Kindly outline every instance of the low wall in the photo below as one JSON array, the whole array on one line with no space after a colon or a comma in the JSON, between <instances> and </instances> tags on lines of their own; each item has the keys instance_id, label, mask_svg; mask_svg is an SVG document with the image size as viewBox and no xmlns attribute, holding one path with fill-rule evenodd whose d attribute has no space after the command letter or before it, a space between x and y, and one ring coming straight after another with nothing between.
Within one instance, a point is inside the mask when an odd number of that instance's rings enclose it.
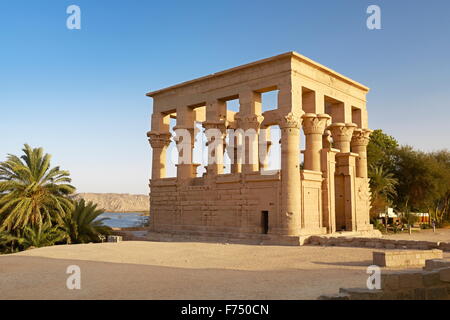
<instances>
[{"instance_id":1,"label":"low wall","mask_svg":"<svg viewBox=\"0 0 450 320\"><path fill-rule=\"evenodd\" d=\"M380 252L373 252L373 264L382 267L398 267L425 266L426 260L433 259L443 259L443 254L442 250L432 249L434 250L403 250Z\"/></svg>"},{"instance_id":2,"label":"low wall","mask_svg":"<svg viewBox=\"0 0 450 320\"><path fill-rule=\"evenodd\" d=\"M444 251L450 251L450 242L419 241L415 240L399 240L378 238L356 237L334 236L311 236L308 240L308 244L313 245L335 246L352 247L395 249L410 249L425 250L438 249Z\"/></svg>"},{"instance_id":3,"label":"low wall","mask_svg":"<svg viewBox=\"0 0 450 320\"><path fill-rule=\"evenodd\" d=\"M152 241L161 241L165 242L169 241L182 242L207 242L240 244L263 245L277 245L296 246L303 245L304 241L306 241L307 237L295 236L287 236L264 234L256 234L209 232L204 232L186 231L184 232L178 232L174 233L166 232L149 232L147 236L147 240Z\"/></svg>"},{"instance_id":4,"label":"low wall","mask_svg":"<svg viewBox=\"0 0 450 320\"><path fill-rule=\"evenodd\" d=\"M429 259L431 260L426 260L424 269L422 270L430 271L439 269L444 268L450 267L450 262L449 260L441 259Z\"/></svg>"},{"instance_id":5,"label":"low wall","mask_svg":"<svg viewBox=\"0 0 450 320\"><path fill-rule=\"evenodd\" d=\"M384 273L381 274L381 289L377 290L371 290L364 288L341 288L338 295L324 295L319 297L320 300L450 300L450 261L440 260L427 260L425 269L421 271L404 271Z\"/></svg>"}]
</instances>

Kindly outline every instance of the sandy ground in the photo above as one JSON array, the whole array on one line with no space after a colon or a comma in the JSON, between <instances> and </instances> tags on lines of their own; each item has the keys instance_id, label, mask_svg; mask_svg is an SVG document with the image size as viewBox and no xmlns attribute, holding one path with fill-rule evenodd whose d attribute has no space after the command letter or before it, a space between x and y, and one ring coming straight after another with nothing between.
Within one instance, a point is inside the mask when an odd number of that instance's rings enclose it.
<instances>
[{"instance_id":1,"label":"sandy ground","mask_svg":"<svg viewBox=\"0 0 450 320\"><path fill-rule=\"evenodd\" d=\"M365 285L366 277L366 267L371 264L371 250L359 248L261 246L202 243L184 243L133 242L128 242L47 247L10 255L0 256L0 299L7 299L314 299L325 293L337 293L339 287L360 287ZM81 290L70 290L66 289L67 267L74 264L81 268Z\"/></svg>"},{"instance_id":2,"label":"sandy ground","mask_svg":"<svg viewBox=\"0 0 450 320\"><path fill-rule=\"evenodd\" d=\"M336 294L340 287L365 287L367 276L366 269L371 263L373 249L357 248L308 246L296 247L177 242L131 242L56 246L36 249L11 255L0 256L0 299L315 299L322 294ZM66 270L69 265L78 265L81 269L81 290L69 290L66 286L67 275ZM431 239L427 232L416 233L414 238L421 238ZM440 237L450 237L450 230L446 230ZM398 238L410 235L389 236ZM445 258L450 258L450 253L445 253Z\"/></svg>"}]
</instances>

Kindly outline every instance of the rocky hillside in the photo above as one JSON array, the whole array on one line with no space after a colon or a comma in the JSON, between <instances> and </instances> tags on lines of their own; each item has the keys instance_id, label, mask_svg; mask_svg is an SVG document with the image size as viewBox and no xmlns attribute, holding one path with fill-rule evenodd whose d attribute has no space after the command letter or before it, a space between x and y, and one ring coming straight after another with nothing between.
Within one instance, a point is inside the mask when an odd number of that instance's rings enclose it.
<instances>
[{"instance_id":1,"label":"rocky hillside","mask_svg":"<svg viewBox=\"0 0 450 320\"><path fill-rule=\"evenodd\" d=\"M77 200L81 198L86 201L90 201L97 204L98 208L101 208L108 212L149 212L149 196L145 195L120 194L108 193L80 193L76 195Z\"/></svg>"}]
</instances>

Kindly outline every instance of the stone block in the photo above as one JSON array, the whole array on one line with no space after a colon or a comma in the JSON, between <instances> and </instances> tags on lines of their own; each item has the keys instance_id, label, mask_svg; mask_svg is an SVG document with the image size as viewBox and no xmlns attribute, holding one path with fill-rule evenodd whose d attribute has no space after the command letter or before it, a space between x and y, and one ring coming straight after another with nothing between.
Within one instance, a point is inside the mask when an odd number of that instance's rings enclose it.
<instances>
[{"instance_id":1,"label":"stone block","mask_svg":"<svg viewBox=\"0 0 450 320\"><path fill-rule=\"evenodd\" d=\"M403 290L396 292L396 299L394 300L414 300L415 298L415 290L417 289L411 288L409 289Z\"/></svg>"},{"instance_id":2,"label":"stone block","mask_svg":"<svg viewBox=\"0 0 450 320\"><path fill-rule=\"evenodd\" d=\"M450 262L449 260L439 259L428 259L425 261L425 265L424 269L427 270L434 270L447 267L450 267Z\"/></svg>"},{"instance_id":3,"label":"stone block","mask_svg":"<svg viewBox=\"0 0 450 320\"><path fill-rule=\"evenodd\" d=\"M370 248L374 248L376 247L376 243L373 241L369 241L365 243L365 246Z\"/></svg>"},{"instance_id":4,"label":"stone block","mask_svg":"<svg viewBox=\"0 0 450 320\"><path fill-rule=\"evenodd\" d=\"M109 235L107 238L107 241L110 242L116 243L121 242L122 242L123 239L122 236L113 235Z\"/></svg>"},{"instance_id":5,"label":"stone block","mask_svg":"<svg viewBox=\"0 0 450 320\"><path fill-rule=\"evenodd\" d=\"M340 292L338 293L348 295L350 300L380 300L383 296L383 290L373 290L362 288L340 288Z\"/></svg>"},{"instance_id":6,"label":"stone block","mask_svg":"<svg viewBox=\"0 0 450 320\"><path fill-rule=\"evenodd\" d=\"M386 261L384 252L373 252L373 264L378 266L382 267L386 266Z\"/></svg>"},{"instance_id":7,"label":"stone block","mask_svg":"<svg viewBox=\"0 0 450 320\"><path fill-rule=\"evenodd\" d=\"M450 243L446 242L441 242L440 241L439 246L438 248L444 251L450 251Z\"/></svg>"},{"instance_id":8,"label":"stone block","mask_svg":"<svg viewBox=\"0 0 450 320\"><path fill-rule=\"evenodd\" d=\"M426 300L426 289L424 288L417 288L415 289L414 290L414 299L417 300Z\"/></svg>"},{"instance_id":9,"label":"stone block","mask_svg":"<svg viewBox=\"0 0 450 320\"><path fill-rule=\"evenodd\" d=\"M380 242L376 242L375 248L384 248L384 244Z\"/></svg>"},{"instance_id":10,"label":"stone block","mask_svg":"<svg viewBox=\"0 0 450 320\"><path fill-rule=\"evenodd\" d=\"M442 257L442 250L415 251L409 250L398 250L394 251L378 252L373 252L373 264L384 267L396 267L419 266L424 266L426 259L431 258L429 257L436 258Z\"/></svg>"},{"instance_id":11,"label":"stone block","mask_svg":"<svg viewBox=\"0 0 450 320\"><path fill-rule=\"evenodd\" d=\"M439 269L440 281L446 282L450 282L450 268L445 268L440 270Z\"/></svg>"},{"instance_id":12,"label":"stone block","mask_svg":"<svg viewBox=\"0 0 450 320\"><path fill-rule=\"evenodd\" d=\"M426 271L422 273L423 279L423 283L425 287L437 286L438 285L441 283L439 271Z\"/></svg>"},{"instance_id":13,"label":"stone block","mask_svg":"<svg viewBox=\"0 0 450 320\"><path fill-rule=\"evenodd\" d=\"M399 287L404 289L409 288L419 288L423 287L422 271L411 271L407 272L399 273Z\"/></svg>"},{"instance_id":14,"label":"stone block","mask_svg":"<svg viewBox=\"0 0 450 320\"><path fill-rule=\"evenodd\" d=\"M446 287L438 287L436 288L430 288L426 289L426 299L429 300L441 300L448 299L449 296Z\"/></svg>"},{"instance_id":15,"label":"stone block","mask_svg":"<svg viewBox=\"0 0 450 320\"><path fill-rule=\"evenodd\" d=\"M383 290L383 293L380 299L381 300L396 300L397 298L397 291L389 291Z\"/></svg>"},{"instance_id":16,"label":"stone block","mask_svg":"<svg viewBox=\"0 0 450 320\"><path fill-rule=\"evenodd\" d=\"M384 290L395 290L399 289L399 274L397 273L382 273L381 276L381 288Z\"/></svg>"},{"instance_id":17,"label":"stone block","mask_svg":"<svg viewBox=\"0 0 450 320\"><path fill-rule=\"evenodd\" d=\"M318 300L350 300L350 296L347 294L336 294L334 295L323 295L318 298Z\"/></svg>"}]
</instances>

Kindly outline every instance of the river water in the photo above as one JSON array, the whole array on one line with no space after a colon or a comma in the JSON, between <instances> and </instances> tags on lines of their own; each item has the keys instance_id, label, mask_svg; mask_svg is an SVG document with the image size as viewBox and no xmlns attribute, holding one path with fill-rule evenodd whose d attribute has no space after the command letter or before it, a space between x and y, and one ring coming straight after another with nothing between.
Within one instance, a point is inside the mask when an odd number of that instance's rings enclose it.
<instances>
[{"instance_id":1,"label":"river water","mask_svg":"<svg viewBox=\"0 0 450 320\"><path fill-rule=\"evenodd\" d=\"M104 224L110 227L116 228L139 227L145 226L148 221L149 217L147 216L143 216L143 213L134 212L126 213L121 213L105 212L98 217L101 218L109 218L103 221Z\"/></svg>"}]
</instances>

